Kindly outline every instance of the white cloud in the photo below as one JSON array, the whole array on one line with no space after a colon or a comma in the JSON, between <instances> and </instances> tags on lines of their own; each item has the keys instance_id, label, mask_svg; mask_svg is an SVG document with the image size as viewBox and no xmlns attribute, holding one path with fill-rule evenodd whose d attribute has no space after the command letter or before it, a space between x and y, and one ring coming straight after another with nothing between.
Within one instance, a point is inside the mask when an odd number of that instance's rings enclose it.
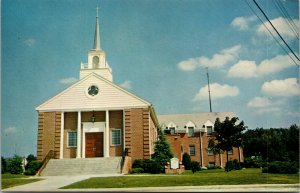
<instances>
[{"instance_id":1,"label":"white cloud","mask_svg":"<svg viewBox=\"0 0 300 193\"><path fill-rule=\"evenodd\" d=\"M226 84L222 85L217 83L214 83L210 85L211 95L211 99L214 100L221 98L228 97L233 97L239 95L239 91L238 87L234 86L231 86ZM199 91L195 96L193 100L196 101L208 100L208 85L207 85L203 87L202 87Z\"/></svg>"},{"instance_id":2,"label":"white cloud","mask_svg":"<svg viewBox=\"0 0 300 193\"><path fill-rule=\"evenodd\" d=\"M228 63L234 61L241 49L241 45L236 45L234 46L220 51L220 52L213 55L212 58L209 58L205 56L190 58L186 60L179 62L177 65L180 70L187 71L192 71L196 69L197 68L201 67L220 68Z\"/></svg>"},{"instance_id":3,"label":"white cloud","mask_svg":"<svg viewBox=\"0 0 300 193\"><path fill-rule=\"evenodd\" d=\"M283 17L280 17L270 20L279 33L285 38L290 39L294 39L295 37L295 35ZM256 31L258 35L270 35L270 34L266 28L263 24L262 24L258 26L257 31ZM267 20L264 24L273 32L274 31L272 27ZM293 19L293 21L298 28L299 30L299 19Z\"/></svg>"},{"instance_id":4,"label":"white cloud","mask_svg":"<svg viewBox=\"0 0 300 193\"><path fill-rule=\"evenodd\" d=\"M262 85L261 90L264 93L273 96L293 96L300 95L300 86L298 82L297 84L297 79L295 78L287 78L289 79L279 80L273 80L269 82L266 82Z\"/></svg>"},{"instance_id":5,"label":"white cloud","mask_svg":"<svg viewBox=\"0 0 300 193\"><path fill-rule=\"evenodd\" d=\"M241 60L230 68L228 72L228 77L249 78L265 75L279 72L294 65L291 61L288 55L278 55L273 58L264 60L260 63L256 65L255 61Z\"/></svg>"},{"instance_id":6,"label":"white cloud","mask_svg":"<svg viewBox=\"0 0 300 193\"><path fill-rule=\"evenodd\" d=\"M9 127L5 129L4 128L4 133L10 134L13 133L14 133L18 130L14 127Z\"/></svg>"},{"instance_id":7,"label":"white cloud","mask_svg":"<svg viewBox=\"0 0 300 193\"><path fill-rule=\"evenodd\" d=\"M249 26L251 22L256 21L257 17L256 19L256 16L252 16L248 17L237 17L231 22L231 26L232 26L236 28L241 31L245 31L245 30L249 29Z\"/></svg>"},{"instance_id":8,"label":"white cloud","mask_svg":"<svg viewBox=\"0 0 300 193\"><path fill-rule=\"evenodd\" d=\"M71 77L67 77L69 78L66 78L59 80L59 83L64 84L69 84L73 83L77 81L77 78Z\"/></svg>"},{"instance_id":9,"label":"white cloud","mask_svg":"<svg viewBox=\"0 0 300 193\"><path fill-rule=\"evenodd\" d=\"M34 45L36 42L36 40L32 38L28 38L30 39L26 39L24 42L26 46L27 45L29 47L35 46Z\"/></svg>"},{"instance_id":10,"label":"white cloud","mask_svg":"<svg viewBox=\"0 0 300 193\"><path fill-rule=\"evenodd\" d=\"M261 108L258 110L257 111L258 114L272 113L276 112L280 112L280 108L278 107L270 107L266 108Z\"/></svg>"},{"instance_id":11,"label":"white cloud","mask_svg":"<svg viewBox=\"0 0 300 193\"><path fill-rule=\"evenodd\" d=\"M129 80L125 80L124 82L120 84L120 86L126 89L130 90L132 87L132 82Z\"/></svg>"},{"instance_id":12,"label":"white cloud","mask_svg":"<svg viewBox=\"0 0 300 193\"><path fill-rule=\"evenodd\" d=\"M271 106L271 104L272 104L270 99L263 97L256 97L252 99L248 102L247 106L251 108L259 108Z\"/></svg>"},{"instance_id":13,"label":"white cloud","mask_svg":"<svg viewBox=\"0 0 300 193\"><path fill-rule=\"evenodd\" d=\"M241 60L240 61L229 69L228 74L229 77L249 78L257 76L257 66L255 62L256 61Z\"/></svg>"}]
</instances>

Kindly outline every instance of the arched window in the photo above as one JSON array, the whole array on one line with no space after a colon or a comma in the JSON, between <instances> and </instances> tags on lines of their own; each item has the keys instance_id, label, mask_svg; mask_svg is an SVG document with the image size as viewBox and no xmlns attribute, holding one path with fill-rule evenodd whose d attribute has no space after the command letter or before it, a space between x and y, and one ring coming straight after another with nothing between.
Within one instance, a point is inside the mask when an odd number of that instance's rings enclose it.
<instances>
[{"instance_id":1,"label":"arched window","mask_svg":"<svg viewBox=\"0 0 300 193\"><path fill-rule=\"evenodd\" d=\"M99 68L99 57L98 56L94 56L93 59L93 68Z\"/></svg>"}]
</instances>

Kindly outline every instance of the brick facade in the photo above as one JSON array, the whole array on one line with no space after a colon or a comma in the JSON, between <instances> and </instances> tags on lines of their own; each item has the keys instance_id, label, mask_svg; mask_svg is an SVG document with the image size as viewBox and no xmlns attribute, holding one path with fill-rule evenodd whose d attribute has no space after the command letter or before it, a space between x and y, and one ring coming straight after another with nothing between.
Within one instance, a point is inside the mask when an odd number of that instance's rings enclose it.
<instances>
[{"instance_id":1,"label":"brick facade","mask_svg":"<svg viewBox=\"0 0 300 193\"><path fill-rule=\"evenodd\" d=\"M46 112L42 113L38 113L38 133L37 154L37 159L41 162L46 155L47 155L50 150L54 150L55 156L55 158L59 158L59 145L60 137L59 133L60 133L61 116L60 112Z\"/></svg>"},{"instance_id":2,"label":"brick facade","mask_svg":"<svg viewBox=\"0 0 300 193\"><path fill-rule=\"evenodd\" d=\"M212 153L212 155L208 154L208 142L210 138L205 132L201 132L202 148L202 155L200 149L201 145L200 136L200 132L197 132L193 137L189 137L187 133L171 134L167 134L167 139L171 147L171 149L175 157L177 157L181 162L182 160L182 155L185 153L189 153L189 147L194 145L195 149L195 153L194 155L190 155L193 161L197 161L201 163L201 156L203 156L202 161L203 159L203 163L202 166L208 167L209 163L213 163L217 166L225 167L226 163L226 152L220 155L218 154L214 156ZM238 148L233 148L232 154L229 154L228 159L229 160L239 159L239 155ZM240 149L240 158L242 162L243 160L243 153L241 147Z\"/></svg>"},{"instance_id":3,"label":"brick facade","mask_svg":"<svg viewBox=\"0 0 300 193\"><path fill-rule=\"evenodd\" d=\"M124 130L125 132L125 146L128 150L129 155L133 159L149 159L154 150L154 143L156 140L157 133L155 124L151 117L149 108L132 108L134 109L120 110L115 110L109 111L109 140L111 140L111 129L121 129L121 145L113 145L109 142L109 156L122 156L124 147ZM42 160L50 150L54 150L56 159L59 159L60 155L61 112L46 112L38 114L38 133L37 156L39 160ZM63 149L63 158L76 158L77 147L68 147L68 132L73 131L77 132L78 112L64 112ZM91 118L94 114L95 122L106 122L106 111L96 111L94 112L81 112L81 122L91 122ZM83 128L81 128L81 133L83 133Z\"/></svg>"}]
</instances>

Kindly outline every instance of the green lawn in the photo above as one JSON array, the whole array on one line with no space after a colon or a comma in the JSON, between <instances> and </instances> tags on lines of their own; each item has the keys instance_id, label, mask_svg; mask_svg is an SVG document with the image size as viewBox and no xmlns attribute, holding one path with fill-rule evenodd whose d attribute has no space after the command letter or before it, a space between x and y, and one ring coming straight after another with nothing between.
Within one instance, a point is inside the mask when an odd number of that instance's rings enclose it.
<instances>
[{"instance_id":1,"label":"green lawn","mask_svg":"<svg viewBox=\"0 0 300 193\"><path fill-rule=\"evenodd\" d=\"M247 169L236 171L226 172L220 169L215 170L206 170L198 172L193 174L189 171L186 172L186 174L178 175L150 175L146 176L138 175L127 175L119 177L111 177L101 178L103 177L92 178L63 187L65 189L90 188L119 188L142 187L154 187L177 186L190 186L213 185L221 185L254 184L290 184L299 183L299 174L270 174L262 173L260 169Z\"/></svg>"},{"instance_id":2,"label":"green lawn","mask_svg":"<svg viewBox=\"0 0 300 193\"><path fill-rule=\"evenodd\" d=\"M41 180L39 179L30 179L30 177L23 175L15 175L7 173L1 175L2 183L2 189L3 189L7 188L21 185L34 182Z\"/></svg>"}]
</instances>

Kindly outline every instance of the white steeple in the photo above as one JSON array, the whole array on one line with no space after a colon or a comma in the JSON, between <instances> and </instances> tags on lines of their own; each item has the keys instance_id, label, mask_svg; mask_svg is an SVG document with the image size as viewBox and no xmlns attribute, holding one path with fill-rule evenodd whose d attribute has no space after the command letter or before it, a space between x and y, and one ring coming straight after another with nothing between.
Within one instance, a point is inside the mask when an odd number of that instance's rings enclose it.
<instances>
[{"instance_id":1,"label":"white steeple","mask_svg":"<svg viewBox=\"0 0 300 193\"><path fill-rule=\"evenodd\" d=\"M94 50L98 50L102 49L100 47L100 39L99 24L99 17L98 13L99 9L98 6L97 6L96 10L97 9L96 24L95 30L94 43Z\"/></svg>"},{"instance_id":2,"label":"white steeple","mask_svg":"<svg viewBox=\"0 0 300 193\"><path fill-rule=\"evenodd\" d=\"M93 49L90 49L88 53L88 62L87 64L83 63L81 63L80 75L80 79L81 79L89 74L93 72L111 81L113 81L112 73L112 69L109 66L106 60L106 56L104 51L101 49L100 44L100 34L99 19L99 15L98 11L99 9L97 6L96 24L95 29L94 40L94 44Z\"/></svg>"}]
</instances>

